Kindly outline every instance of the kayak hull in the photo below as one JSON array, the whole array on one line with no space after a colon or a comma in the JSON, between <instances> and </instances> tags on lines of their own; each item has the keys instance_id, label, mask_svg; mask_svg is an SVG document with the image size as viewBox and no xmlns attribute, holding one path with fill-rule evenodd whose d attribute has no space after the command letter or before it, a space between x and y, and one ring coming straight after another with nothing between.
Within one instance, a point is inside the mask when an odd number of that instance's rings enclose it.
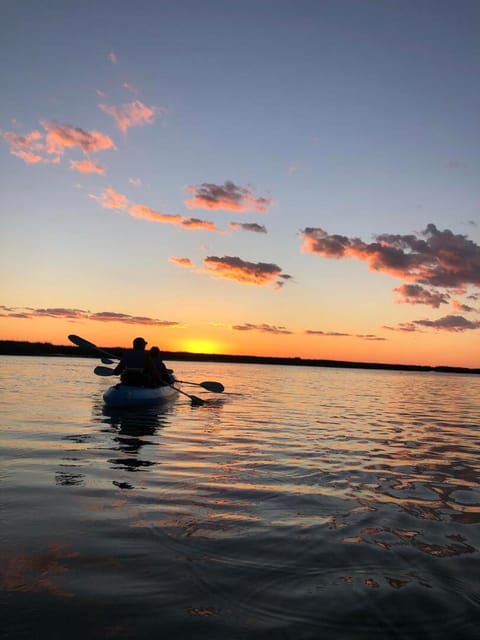
<instances>
[{"instance_id":1,"label":"kayak hull","mask_svg":"<svg viewBox=\"0 0 480 640\"><path fill-rule=\"evenodd\" d=\"M104 402L107 406L116 407L138 407L167 402L175 398L179 394L172 386L164 386L152 388L131 386L120 383L107 389L103 395Z\"/></svg>"}]
</instances>

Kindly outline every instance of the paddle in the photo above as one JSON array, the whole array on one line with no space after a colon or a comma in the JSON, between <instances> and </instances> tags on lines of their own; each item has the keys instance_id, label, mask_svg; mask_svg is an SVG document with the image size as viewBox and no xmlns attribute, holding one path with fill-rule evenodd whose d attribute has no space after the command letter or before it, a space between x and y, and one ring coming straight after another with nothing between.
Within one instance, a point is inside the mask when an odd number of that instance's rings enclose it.
<instances>
[{"instance_id":1,"label":"paddle","mask_svg":"<svg viewBox=\"0 0 480 640\"><path fill-rule=\"evenodd\" d=\"M187 393L177 387L173 385L169 385L178 392L186 396L191 400L192 404L198 406L202 405L206 402L198 397ZM102 366L97 366L94 370L94 374L101 376L110 376L115 375L114 370L108 367Z\"/></svg>"},{"instance_id":2,"label":"paddle","mask_svg":"<svg viewBox=\"0 0 480 640\"><path fill-rule=\"evenodd\" d=\"M116 356L104 351L98 347L96 345L81 337L73 334L69 334L68 338L71 342L77 346L90 349L108 358L108 359L112 358L116 358ZM104 358L101 359L104 364L111 364L114 362L105 362Z\"/></svg>"},{"instance_id":3,"label":"paddle","mask_svg":"<svg viewBox=\"0 0 480 640\"><path fill-rule=\"evenodd\" d=\"M221 383L213 381L206 381L199 383L191 382L187 381L177 380L178 383L200 386L205 389L212 392L217 393L221 393L224 391L224 387Z\"/></svg>"},{"instance_id":4,"label":"paddle","mask_svg":"<svg viewBox=\"0 0 480 640\"><path fill-rule=\"evenodd\" d=\"M102 366L99 366L95 367L94 372L96 375L103 376L110 376L115 375L114 370L108 367Z\"/></svg>"}]
</instances>

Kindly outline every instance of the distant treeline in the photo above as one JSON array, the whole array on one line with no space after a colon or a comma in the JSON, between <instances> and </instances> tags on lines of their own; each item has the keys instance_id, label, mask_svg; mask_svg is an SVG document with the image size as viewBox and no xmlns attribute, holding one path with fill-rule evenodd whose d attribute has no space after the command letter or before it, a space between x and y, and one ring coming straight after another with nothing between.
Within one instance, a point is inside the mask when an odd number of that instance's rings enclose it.
<instances>
[{"instance_id":1,"label":"distant treeline","mask_svg":"<svg viewBox=\"0 0 480 640\"><path fill-rule=\"evenodd\" d=\"M227 355L223 354L202 354L183 352L174 352L162 351L163 360L186 361L196 361L217 362L298 366L374 369L436 372L480 374L480 368L469 368L445 366L431 366L356 362L332 360L276 357ZM94 353L90 350L75 346L55 345L48 343L0 340L0 355L33 356L62 356L99 358L99 355ZM103 350L120 358L125 349L118 347L99 347Z\"/></svg>"}]
</instances>

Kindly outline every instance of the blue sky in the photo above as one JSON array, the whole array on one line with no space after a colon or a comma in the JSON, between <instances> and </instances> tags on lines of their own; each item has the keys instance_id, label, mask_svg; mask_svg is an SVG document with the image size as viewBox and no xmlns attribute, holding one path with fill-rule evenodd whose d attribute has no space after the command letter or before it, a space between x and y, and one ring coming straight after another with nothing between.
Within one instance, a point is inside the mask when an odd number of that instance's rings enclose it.
<instances>
[{"instance_id":1,"label":"blue sky","mask_svg":"<svg viewBox=\"0 0 480 640\"><path fill-rule=\"evenodd\" d=\"M0 141L2 240L3 335L24 340L30 334L62 342L66 316L91 337L126 342L144 326L132 327L131 317L160 321L148 326L153 340L173 349L193 339L223 351L394 361L424 358L430 363L447 359L473 365L479 359L479 205L480 5L475 1L258 1L46 2L7 1L2 6ZM305 251L306 228L370 244L382 233L398 248L406 236L422 237L429 224L435 225L439 242L447 242L446 229L454 235L465 275L445 288L446 280L392 271L382 260L374 265L363 251L329 256L319 243ZM158 212L212 222L216 230L197 229L131 215L136 204ZM203 184L246 199L242 211L194 200ZM108 137L113 146L88 152L80 143L64 146L74 128ZM33 162L12 153L22 144L32 153L35 140L19 141L36 130L41 160ZM123 208L109 208L101 198L108 187L129 201ZM57 156L45 150L51 126L62 126ZM204 259L238 257L242 262L235 276L230 258L214 273ZM110 324L68 312L116 313ZM104 173L81 173L72 163L91 162ZM124 108L131 115L123 130L113 114ZM265 226L265 233L229 227L231 223ZM253 266L266 277L255 283L244 279ZM265 270L264 264L278 266L282 287ZM421 288L395 294L391 291L406 282ZM436 308L424 287L444 296ZM134 104L143 111L139 121L130 119ZM191 267L180 267L171 257L190 259ZM46 326L41 310L56 309ZM256 209L256 197L268 202L265 212ZM21 309L31 309L29 318L19 318Z\"/></svg>"}]
</instances>

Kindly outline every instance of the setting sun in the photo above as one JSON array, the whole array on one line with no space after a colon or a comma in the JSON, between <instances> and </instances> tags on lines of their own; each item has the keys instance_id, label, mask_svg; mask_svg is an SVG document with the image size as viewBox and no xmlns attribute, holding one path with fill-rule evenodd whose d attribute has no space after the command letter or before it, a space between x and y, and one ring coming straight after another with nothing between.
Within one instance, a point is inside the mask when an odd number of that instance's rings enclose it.
<instances>
[{"instance_id":1,"label":"setting sun","mask_svg":"<svg viewBox=\"0 0 480 640\"><path fill-rule=\"evenodd\" d=\"M193 338L181 342L182 350L192 353L222 353L221 349L221 345L216 341L208 339L198 339Z\"/></svg>"}]
</instances>

